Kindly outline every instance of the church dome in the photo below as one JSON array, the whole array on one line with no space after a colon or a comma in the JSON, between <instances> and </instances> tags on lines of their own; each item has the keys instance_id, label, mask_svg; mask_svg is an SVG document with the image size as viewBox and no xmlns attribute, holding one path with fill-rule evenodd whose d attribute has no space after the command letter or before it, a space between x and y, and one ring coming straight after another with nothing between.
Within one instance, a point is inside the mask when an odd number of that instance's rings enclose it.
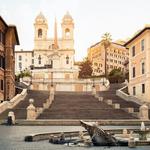
<instances>
[{"instance_id":1,"label":"church dome","mask_svg":"<svg viewBox=\"0 0 150 150\"><path fill-rule=\"evenodd\" d=\"M36 18L35 21L35 22L42 23L47 23L47 21L45 17L41 11Z\"/></svg>"},{"instance_id":2,"label":"church dome","mask_svg":"<svg viewBox=\"0 0 150 150\"><path fill-rule=\"evenodd\" d=\"M69 12L67 11L68 12L64 15L63 20L63 22L73 22L73 19Z\"/></svg>"}]
</instances>

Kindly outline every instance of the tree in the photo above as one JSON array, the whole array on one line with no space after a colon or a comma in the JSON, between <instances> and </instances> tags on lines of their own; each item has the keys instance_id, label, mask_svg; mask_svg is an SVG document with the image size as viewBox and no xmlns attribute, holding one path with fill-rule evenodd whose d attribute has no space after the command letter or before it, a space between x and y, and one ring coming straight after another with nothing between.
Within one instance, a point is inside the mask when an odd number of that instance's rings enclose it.
<instances>
[{"instance_id":1,"label":"tree","mask_svg":"<svg viewBox=\"0 0 150 150\"><path fill-rule=\"evenodd\" d=\"M112 39L111 38L111 34L107 32L102 36L102 40L101 40L103 47L104 45L105 57L105 76L107 79L107 62L106 64L107 58L107 49L110 47Z\"/></svg>"},{"instance_id":2,"label":"tree","mask_svg":"<svg viewBox=\"0 0 150 150\"><path fill-rule=\"evenodd\" d=\"M92 68L92 64L86 57L83 61L83 63L82 61L80 65L79 78L84 78L91 77L92 71L93 71Z\"/></svg>"},{"instance_id":3,"label":"tree","mask_svg":"<svg viewBox=\"0 0 150 150\"><path fill-rule=\"evenodd\" d=\"M110 83L117 83L124 82L125 78L125 76L123 72L119 69L113 69L109 74L108 76Z\"/></svg>"},{"instance_id":4,"label":"tree","mask_svg":"<svg viewBox=\"0 0 150 150\"><path fill-rule=\"evenodd\" d=\"M26 69L22 71L17 75L16 76L16 81L19 81L20 78L27 77L31 77L31 72L27 69Z\"/></svg>"}]
</instances>

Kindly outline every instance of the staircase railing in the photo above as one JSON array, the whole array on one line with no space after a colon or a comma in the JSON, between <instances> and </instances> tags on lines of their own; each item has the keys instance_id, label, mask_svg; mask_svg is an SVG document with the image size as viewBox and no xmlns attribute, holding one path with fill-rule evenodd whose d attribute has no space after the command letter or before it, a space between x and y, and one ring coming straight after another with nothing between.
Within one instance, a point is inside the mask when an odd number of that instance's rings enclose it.
<instances>
[{"instance_id":1,"label":"staircase railing","mask_svg":"<svg viewBox=\"0 0 150 150\"><path fill-rule=\"evenodd\" d=\"M116 95L127 101L132 101L140 105L144 104L143 103L141 100L134 96L128 94L124 92L124 89L129 87L127 85L123 87L122 88L117 90L116 93Z\"/></svg>"},{"instance_id":2,"label":"staircase railing","mask_svg":"<svg viewBox=\"0 0 150 150\"><path fill-rule=\"evenodd\" d=\"M23 91L19 94L18 94L9 101L5 101L0 104L0 114L6 110L8 109L12 109L14 107L22 100L26 97L27 93L27 89L23 89Z\"/></svg>"}]
</instances>

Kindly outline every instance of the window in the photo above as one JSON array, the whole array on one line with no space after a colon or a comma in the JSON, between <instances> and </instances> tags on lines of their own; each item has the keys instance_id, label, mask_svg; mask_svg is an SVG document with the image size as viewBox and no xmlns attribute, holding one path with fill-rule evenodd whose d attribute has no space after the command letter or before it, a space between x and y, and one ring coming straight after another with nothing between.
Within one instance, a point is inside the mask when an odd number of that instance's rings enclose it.
<instances>
[{"instance_id":1,"label":"window","mask_svg":"<svg viewBox=\"0 0 150 150\"><path fill-rule=\"evenodd\" d=\"M135 75L135 67L133 67L132 70L132 76L134 79Z\"/></svg>"},{"instance_id":2,"label":"window","mask_svg":"<svg viewBox=\"0 0 150 150\"><path fill-rule=\"evenodd\" d=\"M34 57L34 52L32 52L32 57Z\"/></svg>"},{"instance_id":3,"label":"window","mask_svg":"<svg viewBox=\"0 0 150 150\"><path fill-rule=\"evenodd\" d=\"M34 59L32 59L32 64L34 64Z\"/></svg>"},{"instance_id":4,"label":"window","mask_svg":"<svg viewBox=\"0 0 150 150\"><path fill-rule=\"evenodd\" d=\"M21 61L22 60L22 56L20 54L19 56L19 60Z\"/></svg>"},{"instance_id":5,"label":"window","mask_svg":"<svg viewBox=\"0 0 150 150\"><path fill-rule=\"evenodd\" d=\"M143 75L145 72L145 63L143 61L141 65L142 71L141 69Z\"/></svg>"},{"instance_id":6,"label":"window","mask_svg":"<svg viewBox=\"0 0 150 150\"><path fill-rule=\"evenodd\" d=\"M136 87L133 87L133 95L136 95Z\"/></svg>"},{"instance_id":7,"label":"window","mask_svg":"<svg viewBox=\"0 0 150 150\"><path fill-rule=\"evenodd\" d=\"M0 29L0 43L4 44L5 39L4 38L4 34Z\"/></svg>"},{"instance_id":8,"label":"window","mask_svg":"<svg viewBox=\"0 0 150 150\"><path fill-rule=\"evenodd\" d=\"M66 64L69 64L69 57L67 55L66 60Z\"/></svg>"},{"instance_id":9,"label":"window","mask_svg":"<svg viewBox=\"0 0 150 150\"><path fill-rule=\"evenodd\" d=\"M67 37L71 36L70 35L70 30L67 28L65 31L66 38Z\"/></svg>"},{"instance_id":10,"label":"window","mask_svg":"<svg viewBox=\"0 0 150 150\"><path fill-rule=\"evenodd\" d=\"M38 59L38 63L41 64L41 55L39 55Z\"/></svg>"},{"instance_id":11,"label":"window","mask_svg":"<svg viewBox=\"0 0 150 150\"><path fill-rule=\"evenodd\" d=\"M19 69L22 70L22 64L23 63L19 62Z\"/></svg>"},{"instance_id":12,"label":"window","mask_svg":"<svg viewBox=\"0 0 150 150\"><path fill-rule=\"evenodd\" d=\"M144 95L145 91L145 84L142 84L142 92Z\"/></svg>"},{"instance_id":13,"label":"window","mask_svg":"<svg viewBox=\"0 0 150 150\"><path fill-rule=\"evenodd\" d=\"M132 49L132 56L135 56L135 46L133 46Z\"/></svg>"},{"instance_id":14,"label":"window","mask_svg":"<svg viewBox=\"0 0 150 150\"><path fill-rule=\"evenodd\" d=\"M4 69L4 64L5 60L3 56L0 56L0 67Z\"/></svg>"},{"instance_id":15,"label":"window","mask_svg":"<svg viewBox=\"0 0 150 150\"><path fill-rule=\"evenodd\" d=\"M141 50L144 51L144 38L141 42Z\"/></svg>"},{"instance_id":16,"label":"window","mask_svg":"<svg viewBox=\"0 0 150 150\"><path fill-rule=\"evenodd\" d=\"M4 88L3 79L2 81L1 79L1 87L0 87L2 91Z\"/></svg>"},{"instance_id":17,"label":"window","mask_svg":"<svg viewBox=\"0 0 150 150\"><path fill-rule=\"evenodd\" d=\"M42 38L42 29L38 29L38 38Z\"/></svg>"}]
</instances>

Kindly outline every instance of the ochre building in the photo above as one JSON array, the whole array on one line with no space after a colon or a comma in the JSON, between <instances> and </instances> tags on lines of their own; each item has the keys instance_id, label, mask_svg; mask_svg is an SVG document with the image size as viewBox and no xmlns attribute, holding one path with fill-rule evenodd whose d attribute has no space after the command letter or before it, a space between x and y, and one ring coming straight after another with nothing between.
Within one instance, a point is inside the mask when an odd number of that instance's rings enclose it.
<instances>
[{"instance_id":1,"label":"ochre building","mask_svg":"<svg viewBox=\"0 0 150 150\"><path fill-rule=\"evenodd\" d=\"M126 47L129 48L129 85L128 87L130 95L134 96L144 101L150 102L150 26L145 26L144 28L137 33L128 41L125 44Z\"/></svg>"},{"instance_id":2,"label":"ochre building","mask_svg":"<svg viewBox=\"0 0 150 150\"><path fill-rule=\"evenodd\" d=\"M109 47L107 49L106 56L105 58L105 51L104 47L102 43L103 42L99 42L93 45L89 48L88 49L88 59L92 62L93 72L92 74L95 76L104 75L105 73L105 59L106 58L107 72L108 74L111 70L120 68L122 72L126 71L125 62L129 60L128 59L129 54L128 49L127 49L122 45L118 43L112 42L111 43Z\"/></svg>"}]
</instances>

